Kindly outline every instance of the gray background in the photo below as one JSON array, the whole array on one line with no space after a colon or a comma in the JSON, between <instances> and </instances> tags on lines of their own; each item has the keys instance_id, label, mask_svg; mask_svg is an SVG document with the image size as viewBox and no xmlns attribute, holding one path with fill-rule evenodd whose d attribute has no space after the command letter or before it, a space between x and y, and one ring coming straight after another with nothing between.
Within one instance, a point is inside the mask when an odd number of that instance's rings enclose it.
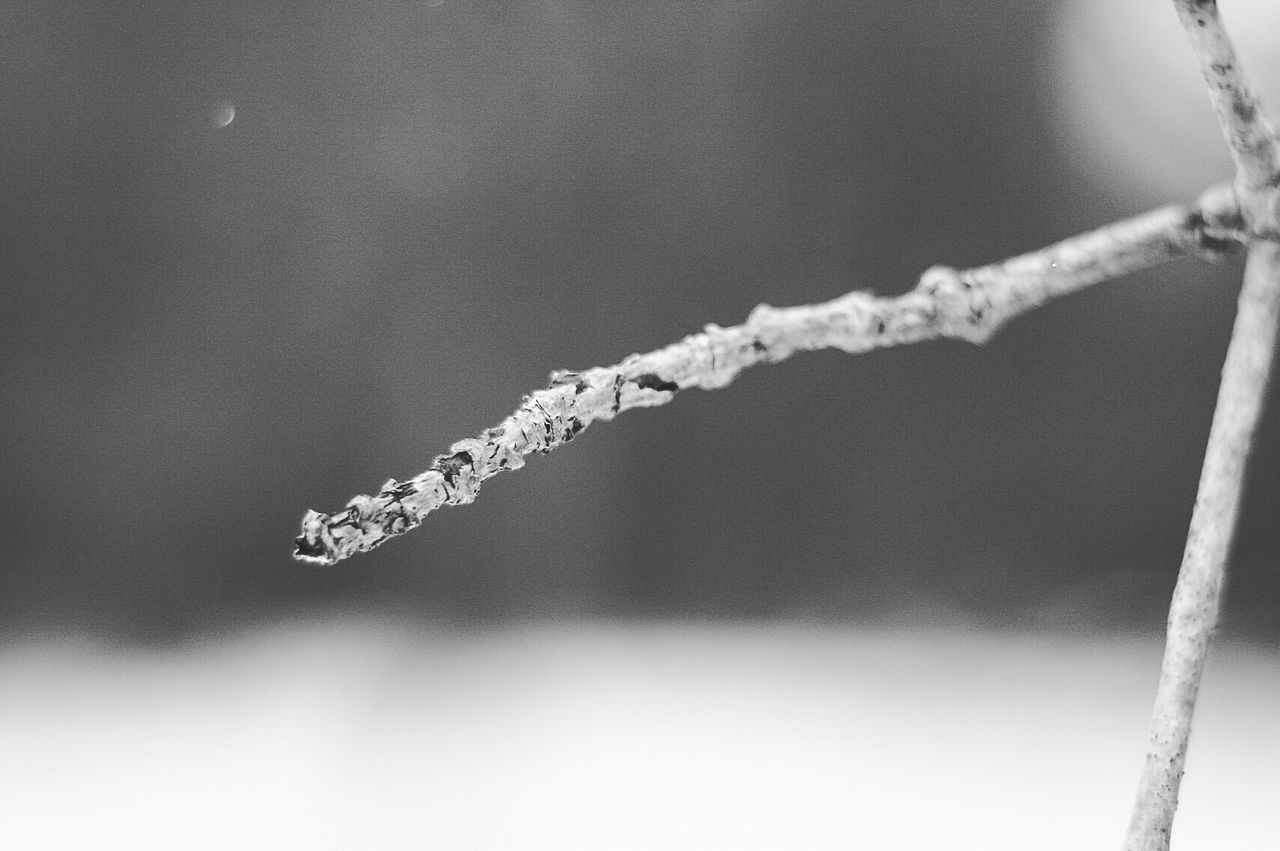
<instances>
[{"instance_id":1,"label":"gray background","mask_svg":"<svg viewBox=\"0 0 1280 851\"><path fill-rule=\"evenodd\" d=\"M931 264L974 265L1028 250L1162 199L1119 196L1069 144L1056 113L1054 3L985 3L153 3L6 3L0 6L0 281L0 407L4 412L0 617L9 636L74 630L156 642L300 611L346 611L461 622L567 616L1010 622L1057 629L1160 629L1180 555L1238 286L1239 261L1215 268L1188 261L1091 290L1020 319L983 349L943 342L853 357L825 351L746 373L725 391L685 394L665 409L634 412L487 486L476 505L439 512L416 532L335 569L306 568L288 557L304 509L338 510L350 496L420 472L451 443L498 422L553 369L608 364L714 323L741 322L754 304L823 300L852 288L901 293ZM1233 635L1275 639L1280 448L1272 396L1245 503L1224 628ZM219 130L210 112L225 98L239 113Z\"/></svg>"}]
</instances>

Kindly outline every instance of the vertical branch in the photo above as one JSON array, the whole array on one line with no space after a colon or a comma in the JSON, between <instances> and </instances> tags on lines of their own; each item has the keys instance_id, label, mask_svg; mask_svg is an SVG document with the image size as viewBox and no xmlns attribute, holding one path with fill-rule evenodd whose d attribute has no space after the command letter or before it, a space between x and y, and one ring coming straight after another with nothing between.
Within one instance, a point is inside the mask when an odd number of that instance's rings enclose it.
<instances>
[{"instance_id":1,"label":"vertical branch","mask_svg":"<svg viewBox=\"0 0 1280 851\"><path fill-rule=\"evenodd\" d=\"M1233 332L1228 351L1184 555L1170 608L1164 657L1150 729L1148 752L1124 847L1128 851L1164 851L1168 850L1200 679L1217 619L1250 447L1263 406L1280 313L1280 149L1274 132L1263 116L1257 96L1239 66L1232 43L1218 14L1216 0L1173 0L1208 87L1211 101L1236 164L1235 195L1247 229L1257 238L1250 249Z\"/></svg>"},{"instance_id":2,"label":"vertical branch","mask_svg":"<svg viewBox=\"0 0 1280 851\"><path fill-rule=\"evenodd\" d=\"M1183 560L1170 609L1165 651L1149 736L1149 748L1124 848L1128 851L1167 851L1186 755L1195 701L1208 648L1217 621L1229 549L1237 517L1248 455L1262 410L1280 315L1280 244L1261 240L1250 249L1237 315L1228 351Z\"/></svg>"}]
</instances>

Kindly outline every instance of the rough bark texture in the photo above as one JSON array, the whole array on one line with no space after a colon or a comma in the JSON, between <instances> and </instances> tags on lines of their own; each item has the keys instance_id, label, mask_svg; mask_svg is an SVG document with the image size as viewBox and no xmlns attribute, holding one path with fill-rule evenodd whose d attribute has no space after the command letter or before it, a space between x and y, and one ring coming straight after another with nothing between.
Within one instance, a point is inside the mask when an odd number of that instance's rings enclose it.
<instances>
[{"instance_id":1,"label":"rough bark texture","mask_svg":"<svg viewBox=\"0 0 1280 851\"><path fill-rule=\"evenodd\" d=\"M798 351L834 347L850 353L948 336L982 343L1007 319L1070 291L1179 257L1193 255L1214 258L1235 246L1240 222L1228 186L1211 188L1195 204L1164 207L999 263L964 271L937 266L925 272L914 291L887 299L856 291L825 303L784 308L759 305L744 324L727 328L708 325L704 331L655 352L632 355L615 366L552 373L550 387L530 394L510 417L477 437L456 442L424 472L407 481L389 480L376 495L354 497L344 510L331 515L310 511L304 518L295 553L298 559L326 565L372 548L419 525L428 513L442 506L473 502L482 483L497 473L522 467L528 455L548 452L570 441L593 422L609 420L628 409L663 405L685 388L714 389L728 385L740 371L755 364L780 362Z\"/></svg>"},{"instance_id":2,"label":"rough bark texture","mask_svg":"<svg viewBox=\"0 0 1280 851\"><path fill-rule=\"evenodd\" d=\"M714 326L658 351L631 356L615 366L553 373L550 386L527 397L514 414L476 438L458 441L423 473L406 482L388 481L377 495L356 497L336 515L307 512L294 555L301 560L328 565L373 547L416 526L436 507L472 502L484 480L569 441L594 421L608 420L628 409L666 404L683 388L722 388L749 365L782 361L797 351L832 347L851 352L945 336L982 343L1011 317L1068 292L1187 254L1216 257L1242 241L1251 246L1185 552L1170 610L1166 644L1144 770L1125 843L1126 851L1168 851L1200 679L1217 618L1252 439L1261 415L1280 316L1280 146L1239 63L1213 0L1173 0L1209 89L1210 97L1237 168L1234 183L1210 189L1195 204L1165 207L994 265L962 271L940 266L926 271L913 291L890 299L856 291L822 304L784 308L759 305L744 324L728 328Z\"/></svg>"}]
</instances>

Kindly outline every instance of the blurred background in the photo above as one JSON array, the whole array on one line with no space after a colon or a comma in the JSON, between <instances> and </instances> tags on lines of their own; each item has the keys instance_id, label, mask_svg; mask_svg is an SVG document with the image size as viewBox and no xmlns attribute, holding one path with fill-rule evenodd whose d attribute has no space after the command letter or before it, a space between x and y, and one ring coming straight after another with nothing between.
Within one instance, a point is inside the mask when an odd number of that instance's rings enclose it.
<instances>
[{"instance_id":1,"label":"blurred background","mask_svg":"<svg viewBox=\"0 0 1280 851\"><path fill-rule=\"evenodd\" d=\"M759 303L823 301L854 288L895 295L935 263L978 266L1201 190L1231 175L1194 61L1166 2L0 2L0 780L24 801L9 847L170 841L166 811L203 838L265 847L839 847L850 800L900 832L917 796L948 799L931 842L1060 824L1059 847L1118 840L1140 762L1161 634L1192 504L1243 264L1185 261L1091 289L1017 320L981 349L948 341L851 357L834 351L746 372L730 387L602 424L549 457L488 483L476 504L433 514L423 527L373 553L320 570L289 557L307 508L332 512L391 477L408 478L453 443L503 419L548 372L610 364L681 338L708 322L739 323ZM1280 753L1280 413L1273 393L1253 461L1205 723L1187 789L1203 782L1205 837L1248 830L1251 800L1273 800L1280 785L1247 760ZM1280 104L1280 9L1265 0L1224 3L1224 15L1269 105ZM626 833L634 823L686 825L680 836ZM1196 760L1218 760L1228 780L1196 781ZM1035 757L1047 725L1063 762ZM877 847L920 847L892 831Z\"/></svg>"}]
</instances>

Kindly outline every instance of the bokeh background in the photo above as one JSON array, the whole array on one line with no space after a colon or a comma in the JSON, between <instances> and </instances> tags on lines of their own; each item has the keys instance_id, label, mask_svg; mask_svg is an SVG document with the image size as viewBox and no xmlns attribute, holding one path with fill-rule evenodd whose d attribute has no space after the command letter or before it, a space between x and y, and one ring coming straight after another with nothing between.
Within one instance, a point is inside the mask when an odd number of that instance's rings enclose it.
<instances>
[{"instance_id":1,"label":"bokeh background","mask_svg":"<svg viewBox=\"0 0 1280 851\"><path fill-rule=\"evenodd\" d=\"M1096 656L1115 655L1117 690L1139 677L1116 776L1135 780L1159 634L1178 567L1242 265L1182 262L1094 288L1017 320L984 348L942 342L857 356L819 352L744 374L729 388L627 415L487 486L475 505L437 512L417 531L337 568L315 569L289 559L300 517L424 470L435 454L501 420L554 369L610 364L713 323L739 323L755 304L820 301L854 288L903 293L930 264L979 265L1195 192L1231 172L1194 65L1165 2L656 2L0 2L0 330L4 546L0 569L4 727L15 749L45 719L12 782L43 770L50 796L31 823L56 816L60 788L101 801L117 751L80 763L122 729L136 731L129 753L177 754L198 775L190 742L267 723L262 788L294 790L313 763L279 750L283 732L338 694L375 694L438 735L516 680L467 675L445 711L418 661L528 673L528 647L542 647L583 682L647 670L656 691L615 693L621 728L675 705L650 744L693 736L663 663L692 652L690 682L786 684L714 647L780 641L780 659L818 658L833 683L918 669L941 688L978 667L1029 672L963 705L1005 729L1045 668L1094 683ZM1253 461L1222 630L1243 713L1255 712L1245 682L1279 682L1280 412L1273 394ZM1280 103L1280 22L1272 4L1257 0L1223 10L1271 104ZM476 785L401 792L406 798L502 799L473 751L459 745L450 772L477 773ZM505 702L490 726L459 734L486 743L539 723ZM316 734L326 742L382 716L357 699ZM955 706L909 689L884 702L889 716L913 705L954 717ZM460 827L451 847L532 847L531 833L480 838ZM831 636L898 647L845 665ZM192 774L158 756L128 775L190 783ZM110 808L121 830L158 802L145 796ZM584 765L607 765L620 740L608 734ZM247 782L230 762L209 801ZM101 733L50 751L90 718ZM371 775L412 778L419 769L373 763ZM778 745L808 723L782 711ZM208 723L156 729L163 712ZM953 762L977 771L979 744ZM1122 823L1128 791L1108 797ZM1095 788L1096 764L1072 788Z\"/></svg>"}]
</instances>

